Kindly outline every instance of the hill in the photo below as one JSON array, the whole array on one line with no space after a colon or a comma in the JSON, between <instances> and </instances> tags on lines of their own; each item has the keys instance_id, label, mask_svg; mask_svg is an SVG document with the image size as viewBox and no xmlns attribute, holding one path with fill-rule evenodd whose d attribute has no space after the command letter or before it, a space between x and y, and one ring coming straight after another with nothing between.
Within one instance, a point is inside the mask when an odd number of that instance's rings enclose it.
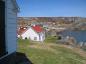
<instances>
[{"instance_id":1,"label":"hill","mask_svg":"<svg viewBox=\"0 0 86 64\"><path fill-rule=\"evenodd\" d=\"M68 48L68 47L53 43L52 44L50 43L37 43L31 42L27 40L18 40L18 44L19 44L18 48L18 52L20 52L26 54L27 58L31 60L30 61L34 64L85 64L86 62L86 56L85 52L81 53L81 51L79 50ZM24 64L22 63L23 61L19 64ZM79 52L80 51L80 54Z\"/></svg>"},{"instance_id":2,"label":"hill","mask_svg":"<svg viewBox=\"0 0 86 64\"><path fill-rule=\"evenodd\" d=\"M75 29L79 29L77 30L82 29L84 29L82 30L86 29L86 18L80 17L18 17L18 27L22 26L27 27L25 26L30 26L32 24L40 24L45 25L46 24L54 26L58 26L59 25L65 27L69 27ZM84 25L84 26L83 27L83 25Z\"/></svg>"}]
</instances>

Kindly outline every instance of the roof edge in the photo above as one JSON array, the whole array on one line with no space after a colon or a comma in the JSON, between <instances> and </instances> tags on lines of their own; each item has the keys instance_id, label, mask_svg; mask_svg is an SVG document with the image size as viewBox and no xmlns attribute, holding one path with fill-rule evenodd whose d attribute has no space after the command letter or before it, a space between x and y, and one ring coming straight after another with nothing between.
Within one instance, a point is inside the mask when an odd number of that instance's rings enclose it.
<instances>
[{"instance_id":1,"label":"roof edge","mask_svg":"<svg viewBox=\"0 0 86 64\"><path fill-rule=\"evenodd\" d=\"M13 3L18 13L20 10L20 9L18 5L16 0L11 0Z\"/></svg>"}]
</instances>

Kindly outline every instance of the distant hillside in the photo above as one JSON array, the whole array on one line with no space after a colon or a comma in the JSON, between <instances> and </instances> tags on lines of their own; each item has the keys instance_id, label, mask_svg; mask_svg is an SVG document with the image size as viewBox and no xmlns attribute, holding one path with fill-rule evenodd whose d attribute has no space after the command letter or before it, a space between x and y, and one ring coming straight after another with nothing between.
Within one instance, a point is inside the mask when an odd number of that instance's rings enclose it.
<instances>
[{"instance_id":1,"label":"distant hillside","mask_svg":"<svg viewBox=\"0 0 86 64\"><path fill-rule=\"evenodd\" d=\"M75 23L75 24L79 23L86 22L86 18L80 17L18 17L18 25L25 26L29 25L34 22L49 22L62 23L66 24Z\"/></svg>"},{"instance_id":2,"label":"distant hillside","mask_svg":"<svg viewBox=\"0 0 86 64\"><path fill-rule=\"evenodd\" d=\"M32 20L44 22L49 21L50 22L55 21L64 20L65 22L68 21L69 22L74 21L79 22L77 21L85 20L86 22L86 18L80 17L18 17L18 20L31 21Z\"/></svg>"}]
</instances>

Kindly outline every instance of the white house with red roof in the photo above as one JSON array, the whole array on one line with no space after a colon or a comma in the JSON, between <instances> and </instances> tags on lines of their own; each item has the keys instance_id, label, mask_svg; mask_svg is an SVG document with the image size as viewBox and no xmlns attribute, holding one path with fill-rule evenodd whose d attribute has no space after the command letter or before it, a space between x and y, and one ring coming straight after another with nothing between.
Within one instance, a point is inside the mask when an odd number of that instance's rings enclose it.
<instances>
[{"instance_id":1,"label":"white house with red roof","mask_svg":"<svg viewBox=\"0 0 86 64\"><path fill-rule=\"evenodd\" d=\"M35 25L33 26L32 26L28 28L24 27L19 29L18 33L18 37L21 37L23 39L29 39L35 41L44 41L45 39L45 33L44 29L40 26L39 25Z\"/></svg>"}]
</instances>

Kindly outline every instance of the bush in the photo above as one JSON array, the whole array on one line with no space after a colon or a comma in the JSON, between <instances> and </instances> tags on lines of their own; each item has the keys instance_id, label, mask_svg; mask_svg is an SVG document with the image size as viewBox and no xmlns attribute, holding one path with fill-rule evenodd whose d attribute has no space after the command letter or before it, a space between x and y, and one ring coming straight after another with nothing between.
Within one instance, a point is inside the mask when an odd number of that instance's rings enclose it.
<instances>
[{"instance_id":1,"label":"bush","mask_svg":"<svg viewBox=\"0 0 86 64\"><path fill-rule=\"evenodd\" d=\"M60 40L63 38L60 36L59 35L57 39Z\"/></svg>"}]
</instances>

